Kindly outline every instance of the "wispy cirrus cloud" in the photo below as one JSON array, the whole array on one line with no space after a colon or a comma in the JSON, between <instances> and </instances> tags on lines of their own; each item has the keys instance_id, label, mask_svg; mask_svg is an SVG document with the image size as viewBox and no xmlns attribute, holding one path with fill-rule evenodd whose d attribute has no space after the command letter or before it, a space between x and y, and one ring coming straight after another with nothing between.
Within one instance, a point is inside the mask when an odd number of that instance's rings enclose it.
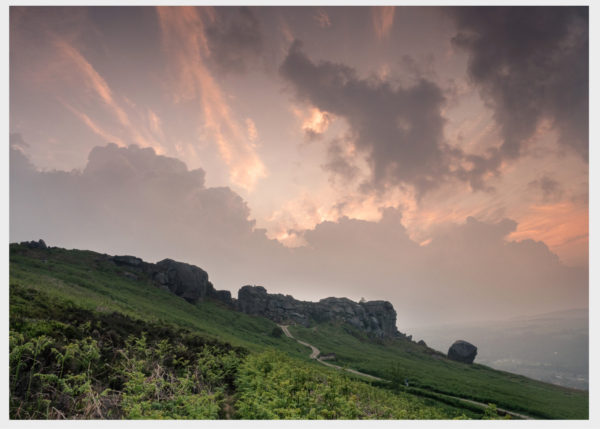
<instances>
[{"instance_id":1,"label":"wispy cirrus cloud","mask_svg":"<svg viewBox=\"0 0 600 429\"><path fill-rule=\"evenodd\" d=\"M93 132L108 142L116 143L117 145L122 147L126 146L121 139L110 133L97 123L85 113L75 108L69 104L63 101L63 105L77 117Z\"/></svg>"},{"instance_id":2,"label":"wispy cirrus cloud","mask_svg":"<svg viewBox=\"0 0 600 429\"><path fill-rule=\"evenodd\" d=\"M142 146L151 147L158 153L163 153L164 149L160 142L153 138L149 132L142 126L133 123L128 114L117 100L107 82L73 44L57 36L53 36L53 44L59 54L67 63L70 69L75 71L84 83L88 92L94 94L99 98L109 111L118 121L128 139ZM82 121L90 130L104 138L110 138L110 141L123 144L122 139L106 131L86 113L63 101L64 105Z\"/></svg>"},{"instance_id":3,"label":"wispy cirrus cloud","mask_svg":"<svg viewBox=\"0 0 600 429\"><path fill-rule=\"evenodd\" d=\"M372 13L372 23L377 37L380 41L388 38L394 22L395 6L385 6L381 7L374 7L371 9Z\"/></svg>"},{"instance_id":4,"label":"wispy cirrus cloud","mask_svg":"<svg viewBox=\"0 0 600 429\"><path fill-rule=\"evenodd\" d=\"M246 134L245 125L236 120L226 100L226 95L207 67L206 60L211 54L206 32L207 24L215 21L214 9L208 8L201 9L189 7L182 8L160 7L157 10L161 28L164 48L171 61L177 80L173 95L176 102L183 101L199 100L202 109L204 130L212 137L217 145L221 157L229 168L230 182L247 190L252 189L258 180L267 176L266 168L256 152L256 146Z\"/></svg>"}]
</instances>

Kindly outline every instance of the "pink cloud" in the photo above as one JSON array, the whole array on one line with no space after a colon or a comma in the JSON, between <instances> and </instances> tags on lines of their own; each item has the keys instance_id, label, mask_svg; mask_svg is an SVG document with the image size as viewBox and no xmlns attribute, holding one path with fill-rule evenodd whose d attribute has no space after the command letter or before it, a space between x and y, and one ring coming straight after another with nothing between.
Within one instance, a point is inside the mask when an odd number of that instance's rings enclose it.
<instances>
[{"instance_id":1,"label":"pink cloud","mask_svg":"<svg viewBox=\"0 0 600 429\"><path fill-rule=\"evenodd\" d=\"M171 58L177 80L175 87L174 98L176 102L187 100L199 100L202 108L204 127L217 145L221 157L229 168L230 182L247 190L251 190L259 179L266 177L266 169L256 151L253 143L246 134L245 126L236 120L226 100L226 96L206 66L205 61L210 55L205 32L205 21L214 21L214 11L210 8L182 8L160 7L157 9L162 31L164 49Z\"/></svg>"},{"instance_id":2,"label":"pink cloud","mask_svg":"<svg viewBox=\"0 0 600 429\"><path fill-rule=\"evenodd\" d=\"M393 6L385 6L383 7L376 7L372 8L372 21L377 38L381 41L387 38L393 26L394 21L395 7Z\"/></svg>"}]
</instances>

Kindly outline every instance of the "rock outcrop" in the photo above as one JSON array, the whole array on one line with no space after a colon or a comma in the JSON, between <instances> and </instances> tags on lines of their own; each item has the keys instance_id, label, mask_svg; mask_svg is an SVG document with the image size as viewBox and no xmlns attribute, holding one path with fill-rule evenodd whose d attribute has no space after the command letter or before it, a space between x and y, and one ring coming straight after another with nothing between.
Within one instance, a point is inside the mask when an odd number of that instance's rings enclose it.
<instances>
[{"instance_id":1,"label":"rock outcrop","mask_svg":"<svg viewBox=\"0 0 600 429\"><path fill-rule=\"evenodd\" d=\"M297 323L308 327L311 321L320 322L339 322L346 323L375 337L381 338L404 335L396 330L396 313L391 303L384 301L371 301L358 303L346 298L326 298L316 302L299 301L289 295L275 294L269 294L263 286L244 286L238 291L237 307L240 311L253 315L260 315L268 318L278 323Z\"/></svg>"},{"instance_id":2,"label":"rock outcrop","mask_svg":"<svg viewBox=\"0 0 600 429\"><path fill-rule=\"evenodd\" d=\"M384 301L371 301L358 303L346 298L326 298L316 302L299 301L289 295L269 294L263 286L243 286L238 292L238 299L233 299L229 291L215 289L204 270L192 265L167 259L154 264L145 262L135 256L123 255L110 258L114 263L127 269L122 275L130 279L150 278L154 285L170 292L193 303L207 299L218 300L244 313L265 317L278 323L297 323L308 327L313 322L320 323L324 322L345 323L376 338L399 337L411 339L398 331L396 327L396 313L391 303Z\"/></svg>"},{"instance_id":3,"label":"rock outcrop","mask_svg":"<svg viewBox=\"0 0 600 429\"><path fill-rule=\"evenodd\" d=\"M448 351L448 358L452 360L464 363L471 364L474 360L477 354L477 347L468 342L461 340L456 340L451 346Z\"/></svg>"},{"instance_id":4,"label":"rock outcrop","mask_svg":"<svg viewBox=\"0 0 600 429\"><path fill-rule=\"evenodd\" d=\"M196 266L168 259L155 263L148 263L137 257L128 255L119 255L115 256L103 255L98 260L108 260L122 268L119 273L130 280L150 282L155 286L165 290L192 303L209 299L219 301L239 311L252 315L262 316L278 323L295 323L308 327L314 322L318 323L329 322L346 324L375 338L402 338L412 341L412 337L399 332L396 327L396 313L391 303L387 301L362 301L358 303L346 298L328 297L317 302L299 301L289 295L277 294L269 294L263 286L243 286L238 292L238 298L234 300L228 290L216 290L209 280L207 272ZM47 249L46 244L41 240L19 243L31 249Z\"/></svg>"},{"instance_id":5,"label":"rock outcrop","mask_svg":"<svg viewBox=\"0 0 600 429\"><path fill-rule=\"evenodd\" d=\"M25 241L18 244L24 245L31 249L47 249L47 246L43 239L39 239L36 243L36 241Z\"/></svg>"},{"instance_id":6,"label":"rock outcrop","mask_svg":"<svg viewBox=\"0 0 600 429\"><path fill-rule=\"evenodd\" d=\"M174 261L170 259L166 259L154 264L152 276L157 285L162 288L170 291L174 294L183 298L190 302L196 302L207 297L214 297L216 292L212 284L208 280L208 274L203 270L195 266L184 263Z\"/></svg>"},{"instance_id":7,"label":"rock outcrop","mask_svg":"<svg viewBox=\"0 0 600 429\"><path fill-rule=\"evenodd\" d=\"M219 300L232 305L231 293L228 291L217 291L208 279L208 274L202 269L192 265L176 261L169 259L165 259L155 264L147 263L136 257L127 255L112 257L113 262L118 265L127 267L129 271L124 272L125 276L132 279L138 277L135 273L141 273L151 278L155 285L193 303L209 298Z\"/></svg>"}]
</instances>

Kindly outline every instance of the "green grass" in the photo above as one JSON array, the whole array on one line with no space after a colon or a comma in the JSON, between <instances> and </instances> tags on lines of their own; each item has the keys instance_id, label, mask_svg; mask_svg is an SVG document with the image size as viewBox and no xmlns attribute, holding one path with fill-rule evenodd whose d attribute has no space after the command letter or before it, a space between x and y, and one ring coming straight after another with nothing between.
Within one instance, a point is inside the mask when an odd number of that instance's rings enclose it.
<instances>
[{"instance_id":1,"label":"green grass","mask_svg":"<svg viewBox=\"0 0 600 429\"><path fill-rule=\"evenodd\" d=\"M11 340L21 338L16 344L24 350L35 350L36 344L49 338L60 352L72 341L76 349L87 338L105 337L117 342L114 349L126 347L123 339L132 336L139 339L147 331L155 350L161 339L175 340L193 335L215 344L227 344L249 351L250 357L241 364L240 378L234 384L231 380L223 381L223 388L205 390L202 379L189 385L179 367L158 377L155 373L156 356L144 363L144 368L136 372L129 368L127 389L123 381L111 400L100 397L106 384L106 369L87 379L80 373L69 374L85 388L70 402L78 405L72 417L88 416L103 401L118 401L107 407L118 418L236 416L240 418L258 418L249 411L258 402L265 401L270 404L264 415L281 418L387 418L482 418L483 411L445 397L441 394L460 396L541 418L584 419L588 416L588 392L562 388L478 365L465 365L450 361L426 348L405 340L374 341L343 326L319 325L315 328L291 327L293 335L319 347L322 353L336 352L338 364L385 378L409 379L410 388L383 383L367 383L356 377L337 372L308 359L309 349L278 333L276 324L264 318L251 316L233 310L221 303L209 301L192 304L154 286L150 279L142 276L135 281L125 275L127 269L114 264L108 256L92 252L54 248L43 250L10 245L10 314ZM44 350L47 375L33 377L31 383L23 383L24 373L11 363L19 389L10 395L30 407L29 417L56 418L59 414L48 412L53 395L38 391L35 404L30 404L34 395L26 394L28 384L35 386L41 376L54 380L61 372L49 355L48 347ZM329 388L320 392L335 403L338 414L329 414L298 394L310 380L324 381ZM151 393L141 388L143 376L154 380L155 391L178 392L187 399L179 401L173 396L166 402L152 400ZM280 368L262 375L252 370L265 356L275 361ZM250 394L253 382L279 393L280 402L259 391ZM23 370L30 374L44 373L36 366L37 359L30 356ZM366 399L360 404L345 393L349 385ZM116 359L100 343L103 363ZM61 391L65 385L52 385L52 392ZM197 398L195 391L207 393ZM186 345L194 351L195 342ZM188 375L194 368L185 366ZM115 366L123 365L121 361L115 360ZM341 395L338 403L332 396Z\"/></svg>"},{"instance_id":2,"label":"green grass","mask_svg":"<svg viewBox=\"0 0 600 429\"><path fill-rule=\"evenodd\" d=\"M290 332L297 338L313 344L320 349L322 353L335 352L337 364L378 376L389 380L394 369L397 377L403 380L407 378L410 386L419 389L472 399L484 403L493 403L502 408L539 418L588 419L588 392L558 386L533 380L522 376L495 370L485 366L476 364L469 365L451 361L427 348L405 340L397 339L385 341L373 341L347 327L328 324L323 324L310 328L295 326L290 327Z\"/></svg>"},{"instance_id":3,"label":"green grass","mask_svg":"<svg viewBox=\"0 0 600 429\"><path fill-rule=\"evenodd\" d=\"M249 356L239 369L237 399L236 404L240 418L251 419L297 419L301 418L318 419L446 419L463 417L462 413L438 406L435 402L426 400L407 394L391 394L387 391L353 379L344 373L328 370L304 363L299 363L297 359L292 359L279 352L266 352L256 355Z\"/></svg>"}]
</instances>

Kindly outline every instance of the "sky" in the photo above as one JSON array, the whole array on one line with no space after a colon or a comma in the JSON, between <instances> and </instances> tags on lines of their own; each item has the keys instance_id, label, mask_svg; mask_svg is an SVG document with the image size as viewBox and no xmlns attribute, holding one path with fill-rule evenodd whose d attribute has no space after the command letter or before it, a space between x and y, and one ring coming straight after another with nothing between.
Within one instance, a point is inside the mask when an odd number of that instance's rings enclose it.
<instances>
[{"instance_id":1,"label":"sky","mask_svg":"<svg viewBox=\"0 0 600 429\"><path fill-rule=\"evenodd\" d=\"M43 238L49 245L139 256L151 263L169 257L203 267L217 289L236 291L244 284L256 284L306 301L332 296L390 300L398 313L398 327L512 317L588 306L588 196L589 158L588 7L10 7L10 242Z\"/></svg>"}]
</instances>

